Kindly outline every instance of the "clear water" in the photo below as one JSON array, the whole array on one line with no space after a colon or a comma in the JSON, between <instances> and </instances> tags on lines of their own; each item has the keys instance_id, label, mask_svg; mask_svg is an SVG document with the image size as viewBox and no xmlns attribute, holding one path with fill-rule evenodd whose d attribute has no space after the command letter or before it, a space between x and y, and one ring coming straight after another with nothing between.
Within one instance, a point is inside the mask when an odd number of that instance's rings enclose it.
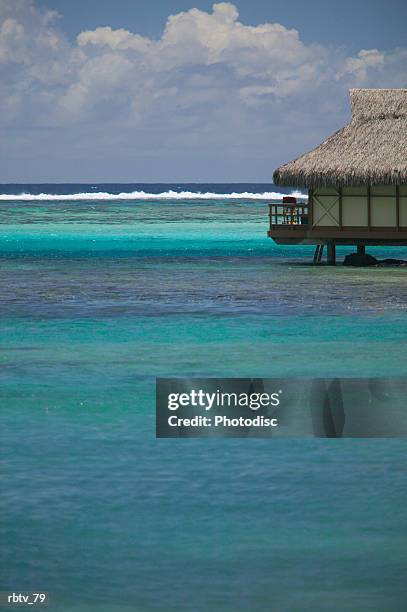
<instances>
[{"instance_id":1,"label":"clear water","mask_svg":"<svg viewBox=\"0 0 407 612\"><path fill-rule=\"evenodd\" d=\"M207 200L118 200L0 201L1 403L0 423L2 434L1 589L50 591L50 610L165 612L304 610L389 611L406 609L406 442L402 440L155 440L154 385L156 376L404 376L407 362L407 270L311 267L312 247L282 247L267 239L267 204L261 200L215 198ZM84 186L2 186L1 193L84 193ZM371 249L376 256L406 257L405 249ZM198 190L219 193L236 191L236 185L209 185ZM239 191L257 193L274 190L273 186L239 186ZM111 194L135 190L135 186L111 186ZM168 186L147 186L150 193L162 193ZM105 192L110 186L92 186Z\"/></svg>"}]
</instances>

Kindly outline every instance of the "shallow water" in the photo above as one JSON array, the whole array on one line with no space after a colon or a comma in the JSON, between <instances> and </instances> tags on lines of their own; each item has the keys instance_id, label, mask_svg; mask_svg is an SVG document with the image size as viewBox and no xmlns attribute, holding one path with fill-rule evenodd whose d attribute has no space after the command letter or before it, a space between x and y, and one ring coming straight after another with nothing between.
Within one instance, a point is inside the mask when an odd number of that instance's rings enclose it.
<instances>
[{"instance_id":1,"label":"shallow water","mask_svg":"<svg viewBox=\"0 0 407 612\"><path fill-rule=\"evenodd\" d=\"M45 589L51 593L51 610L219 611L268 610L405 610L406 599L406 443L402 440L155 440L154 381L156 376L405 376L407 359L407 270L311 267L312 247L280 247L267 238L267 205L259 201L222 201L217 199L201 201L0 202L1 380L4 481L3 487L1 580L3 589ZM406 257L404 249L371 249L376 256Z\"/></svg>"}]
</instances>

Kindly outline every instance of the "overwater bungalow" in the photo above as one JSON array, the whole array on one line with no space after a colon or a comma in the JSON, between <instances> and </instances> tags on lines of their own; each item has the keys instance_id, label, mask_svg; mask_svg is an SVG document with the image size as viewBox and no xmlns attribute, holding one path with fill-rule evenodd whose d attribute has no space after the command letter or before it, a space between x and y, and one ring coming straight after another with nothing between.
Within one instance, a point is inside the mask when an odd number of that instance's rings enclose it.
<instances>
[{"instance_id":1,"label":"overwater bungalow","mask_svg":"<svg viewBox=\"0 0 407 612\"><path fill-rule=\"evenodd\" d=\"M317 244L313 262L320 262L324 245L327 245L327 260L330 265L335 265L335 245L355 245L359 255L363 255L367 245L407 245L407 89L350 89L350 97L352 116L350 123L329 137L320 145L296 159L277 168L273 176L275 185L308 188L308 203L298 203L295 198L286 197L281 204L270 204L270 226L268 234L277 244Z\"/></svg>"}]
</instances>

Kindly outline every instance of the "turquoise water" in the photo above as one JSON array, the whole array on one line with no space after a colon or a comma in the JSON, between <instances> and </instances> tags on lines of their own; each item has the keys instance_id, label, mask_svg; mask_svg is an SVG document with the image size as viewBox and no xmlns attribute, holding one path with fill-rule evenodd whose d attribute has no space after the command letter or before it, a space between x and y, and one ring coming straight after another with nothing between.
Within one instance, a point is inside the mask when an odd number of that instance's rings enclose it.
<instances>
[{"instance_id":1,"label":"turquoise water","mask_svg":"<svg viewBox=\"0 0 407 612\"><path fill-rule=\"evenodd\" d=\"M1 589L50 591L50 610L77 611L299 611L306 610L387 611L406 610L406 443L402 440L155 440L154 390L155 376L405 376L407 359L407 270L311 267L312 247L280 247L267 238L267 207L263 201L206 201L0 201L1 361L1 416L3 473L1 523ZM406 257L402 249L371 249L376 256Z\"/></svg>"}]
</instances>

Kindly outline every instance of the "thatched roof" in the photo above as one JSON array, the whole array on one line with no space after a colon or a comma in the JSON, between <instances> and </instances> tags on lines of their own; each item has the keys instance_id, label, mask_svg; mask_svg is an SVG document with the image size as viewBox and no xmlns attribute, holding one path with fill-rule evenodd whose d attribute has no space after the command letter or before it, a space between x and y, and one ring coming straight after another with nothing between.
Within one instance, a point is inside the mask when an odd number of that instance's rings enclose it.
<instances>
[{"instance_id":1,"label":"thatched roof","mask_svg":"<svg viewBox=\"0 0 407 612\"><path fill-rule=\"evenodd\" d=\"M407 184L407 89L350 89L350 95L352 114L352 119L350 123L327 139L317 147L293 161L279 167L274 173L273 179L276 185L296 186L301 187L366 185Z\"/></svg>"}]
</instances>

